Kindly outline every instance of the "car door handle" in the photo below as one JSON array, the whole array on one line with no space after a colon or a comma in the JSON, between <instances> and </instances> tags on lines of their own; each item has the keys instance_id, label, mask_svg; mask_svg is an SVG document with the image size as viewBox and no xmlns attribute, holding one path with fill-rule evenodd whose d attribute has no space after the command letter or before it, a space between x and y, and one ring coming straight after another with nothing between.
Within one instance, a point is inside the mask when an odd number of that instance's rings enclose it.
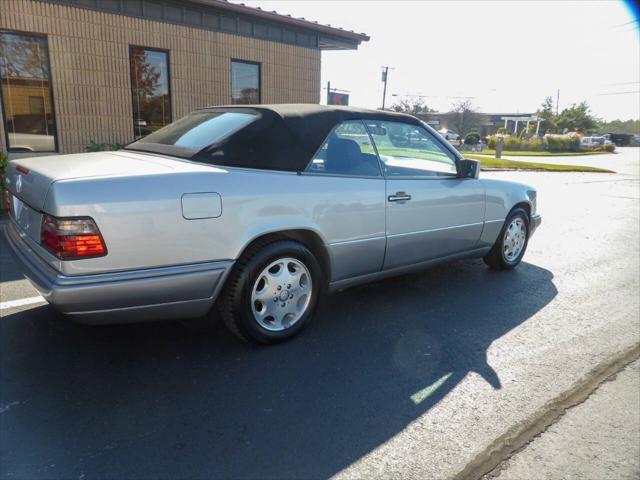
<instances>
[{"instance_id":1,"label":"car door handle","mask_svg":"<svg viewBox=\"0 0 640 480\"><path fill-rule=\"evenodd\" d=\"M388 201L391 202L405 202L412 199L411 195L407 194L404 192L396 192L396 194L388 196Z\"/></svg>"}]
</instances>

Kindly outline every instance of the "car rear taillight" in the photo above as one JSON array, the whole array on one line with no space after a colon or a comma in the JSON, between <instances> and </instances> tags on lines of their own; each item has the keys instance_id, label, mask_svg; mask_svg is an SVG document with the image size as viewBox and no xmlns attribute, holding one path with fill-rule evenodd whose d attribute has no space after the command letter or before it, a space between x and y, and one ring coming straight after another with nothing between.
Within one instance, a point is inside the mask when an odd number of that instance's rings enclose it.
<instances>
[{"instance_id":1,"label":"car rear taillight","mask_svg":"<svg viewBox=\"0 0 640 480\"><path fill-rule=\"evenodd\" d=\"M54 255L61 259L87 258L106 255L107 251L106 246L98 228L93 219L87 217L79 218L57 218L45 214L43 217L41 233L41 244Z\"/></svg>"}]
</instances>

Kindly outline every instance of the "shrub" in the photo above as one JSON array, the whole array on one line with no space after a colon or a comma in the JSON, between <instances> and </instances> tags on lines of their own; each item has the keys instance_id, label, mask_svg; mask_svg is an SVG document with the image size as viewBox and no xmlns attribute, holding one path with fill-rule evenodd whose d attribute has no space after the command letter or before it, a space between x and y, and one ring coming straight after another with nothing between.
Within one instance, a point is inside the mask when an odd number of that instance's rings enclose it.
<instances>
[{"instance_id":1,"label":"shrub","mask_svg":"<svg viewBox=\"0 0 640 480\"><path fill-rule=\"evenodd\" d=\"M528 145L527 150L536 151L540 151L544 149L544 145L542 140L539 136L534 136L528 141Z\"/></svg>"},{"instance_id":2,"label":"shrub","mask_svg":"<svg viewBox=\"0 0 640 480\"><path fill-rule=\"evenodd\" d=\"M499 129L498 127L497 134L500 135L506 135L507 133L507 132L506 128L502 127L500 127Z\"/></svg>"},{"instance_id":3,"label":"shrub","mask_svg":"<svg viewBox=\"0 0 640 480\"><path fill-rule=\"evenodd\" d=\"M556 152L575 152L580 150L580 137L577 133L574 132L562 135L552 134L547 134L543 137L549 151Z\"/></svg>"},{"instance_id":4,"label":"shrub","mask_svg":"<svg viewBox=\"0 0 640 480\"><path fill-rule=\"evenodd\" d=\"M464 144L467 145L473 145L477 144L480 140L480 136L479 134L475 132L471 132L466 135L464 139Z\"/></svg>"},{"instance_id":5,"label":"shrub","mask_svg":"<svg viewBox=\"0 0 640 480\"><path fill-rule=\"evenodd\" d=\"M85 151L90 152L110 151L119 150L123 148L125 144L115 143L98 143L92 140L89 146L85 147Z\"/></svg>"},{"instance_id":6,"label":"shrub","mask_svg":"<svg viewBox=\"0 0 640 480\"><path fill-rule=\"evenodd\" d=\"M582 149L586 151L597 152L607 152L611 153L615 152L615 145L613 144L610 144L606 145L601 145L593 147L585 147Z\"/></svg>"},{"instance_id":7,"label":"shrub","mask_svg":"<svg viewBox=\"0 0 640 480\"><path fill-rule=\"evenodd\" d=\"M520 138L512 136L505 136L504 149L504 150L511 151L521 150L522 144L522 142Z\"/></svg>"}]
</instances>

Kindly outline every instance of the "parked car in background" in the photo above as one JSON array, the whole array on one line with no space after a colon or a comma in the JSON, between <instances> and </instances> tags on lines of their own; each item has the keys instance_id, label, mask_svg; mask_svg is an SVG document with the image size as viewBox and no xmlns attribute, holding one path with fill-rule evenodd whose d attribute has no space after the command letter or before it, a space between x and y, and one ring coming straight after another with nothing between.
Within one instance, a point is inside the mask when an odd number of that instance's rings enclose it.
<instances>
[{"instance_id":1,"label":"parked car in background","mask_svg":"<svg viewBox=\"0 0 640 480\"><path fill-rule=\"evenodd\" d=\"M310 320L323 293L461 258L482 257L492 269L512 269L521 262L531 235L541 221L534 188L521 184L479 177L479 162L465 159L421 120L404 114L313 105L264 105L203 108L117 151L22 159L9 162L5 203L12 219L4 232L22 270L49 303L76 321L94 324L203 316L216 304L227 326L241 338L262 343L284 340L298 333Z\"/></svg>"},{"instance_id":2,"label":"parked car in background","mask_svg":"<svg viewBox=\"0 0 640 480\"><path fill-rule=\"evenodd\" d=\"M438 131L443 137L444 138L449 141L459 141L460 139L460 135L452 131L446 129L442 129Z\"/></svg>"},{"instance_id":3,"label":"parked car in background","mask_svg":"<svg viewBox=\"0 0 640 480\"><path fill-rule=\"evenodd\" d=\"M590 136L586 137L582 137L580 141L580 145L585 148L601 146L607 145L611 145L613 142L604 136Z\"/></svg>"}]
</instances>

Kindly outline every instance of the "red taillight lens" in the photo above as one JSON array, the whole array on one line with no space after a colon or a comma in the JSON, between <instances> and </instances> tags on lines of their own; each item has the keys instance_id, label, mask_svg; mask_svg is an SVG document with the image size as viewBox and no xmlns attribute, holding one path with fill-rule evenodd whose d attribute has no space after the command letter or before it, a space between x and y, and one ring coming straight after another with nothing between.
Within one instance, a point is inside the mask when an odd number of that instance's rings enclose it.
<instances>
[{"instance_id":1,"label":"red taillight lens","mask_svg":"<svg viewBox=\"0 0 640 480\"><path fill-rule=\"evenodd\" d=\"M93 219L89 218L57 218L44 214L41 233L41 244L54 255L62 259L83 258L106 255L107 251L103 239Z\"/></svg>"}]
</instances>

